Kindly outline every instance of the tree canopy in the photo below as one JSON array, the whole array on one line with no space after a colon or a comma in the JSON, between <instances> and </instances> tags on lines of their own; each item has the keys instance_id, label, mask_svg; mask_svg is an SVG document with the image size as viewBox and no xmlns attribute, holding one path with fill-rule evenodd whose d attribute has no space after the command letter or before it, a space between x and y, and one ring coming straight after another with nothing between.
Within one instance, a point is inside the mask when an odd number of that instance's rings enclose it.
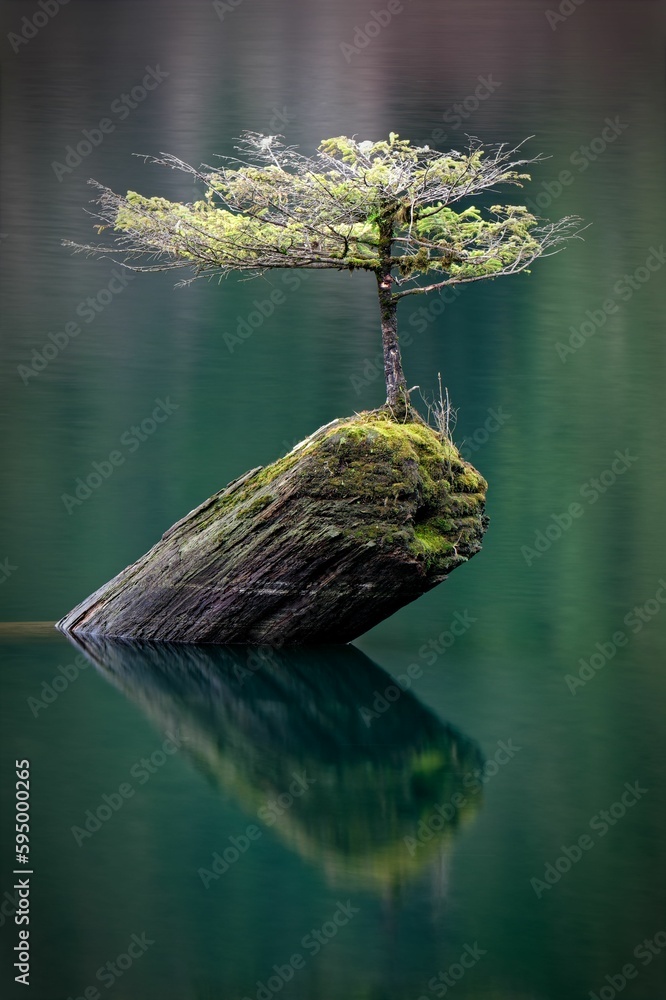
<instances>
[{"instance_id":1,"label":"tree canopy","mask_svg":"<svg viewBox=\"0 0 666 1000\"><path fill-rule=\"evenodd\" d=\"M282 137L245 132L237 149L238 156L221 158L222 166L196 168L167 153L151 160L192 175L204 187L201 199L187 204L130 192L124 197L98 184L98 230L113 229L116 244L124 253L124 264L137 270L158 271L189 267L194 277L289 268L373 271L377 281L388 405L404 410L409 403L398 340L396 308L402 297L439 290L443 287L523 272L538 258L557 252L568 239L578 235L580 219L571 216L552 223L538 219L523 205L492 204L492 195L500 185L520 186L531 177L524 168L542 158L524 158L521 146L485 146L471 138L465 150L442 152L401 139L395 132L378 142L340 136L322 141L313 157L283 143ZM80 249L109 255L109 246L76 246Z\"/></svg>"},{"instance_id":2,"label":"tree canopy","mask_svg":"<svg viewBox=\"0 0 666 1000\"><path fill-rule=\"evenodd\" d=\"M190 267L196 276L284 268L379 270L390 260L395 298L440 287L525 271L536 258L557 250L577 229L579 220L571 217L543 224L523 206L494 204L486 209L463 202L505 184L519 186L531 176L522 169L540 159L520 157L520 147L486 147L473 139L466 150L442 153L390 134L388 141L361 141L343 136L322 141L315 155L309 158L277 137L247 132L237 150L242 156L223 158L225 166L195 168L168 154L152 160L194 175L204 186L203 198L187 205L130 191L125 197L101 186L98 202L99 229L112 228L129 264L143 271ZM108 246L80 248L109 254Z\"/></svg>"}]
</instances>

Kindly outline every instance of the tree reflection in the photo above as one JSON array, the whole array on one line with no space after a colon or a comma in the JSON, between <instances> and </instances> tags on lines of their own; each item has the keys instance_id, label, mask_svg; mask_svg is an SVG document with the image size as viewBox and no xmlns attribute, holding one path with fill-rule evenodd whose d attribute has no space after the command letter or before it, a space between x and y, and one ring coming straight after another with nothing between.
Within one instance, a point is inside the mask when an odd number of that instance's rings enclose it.
<instances>
[{"instance_id":1,"label":"tree reflection","mask_svg":"<svg viewBox=\"0 0 666 1000\"><path fill-rule=\"evenodd\" d=\"M353 646L281 649L172 644L81 636L71 639L113 684L139 705L161 730L179 731L187 755L213 785L222 788L303 857L324 868L331 883L363 887L389 894L428 866L439 872L441 887L448 853L457 829L479 809L481 795L475 774L484 762L477 744L441 721L409 691L396 686L394 678Z\"/></svg>"}]
</instances>

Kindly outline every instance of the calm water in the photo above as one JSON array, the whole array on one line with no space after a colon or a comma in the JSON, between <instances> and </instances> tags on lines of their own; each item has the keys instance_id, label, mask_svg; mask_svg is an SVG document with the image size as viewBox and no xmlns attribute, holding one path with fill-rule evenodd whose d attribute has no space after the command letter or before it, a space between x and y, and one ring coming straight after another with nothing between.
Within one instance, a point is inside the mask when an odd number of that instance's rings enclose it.
<instances>
[{"instance_id":1,"label":"calm water","mask_svg":"<svg viewBox=\"0 0 666 1000\"><path fill-rule=\"evenodd\" d=\"M663 889L665 632L659 580L666 578L663 285L659 252L664 238L663 23L659 3L587 2L552 30L541 2L410 1L380 35L346 62L342 51L371 10L350 2L245 0L219 18L210 3L72 1L16 53L5 44L2 98L2 382L1 617L5 622L54 620L151 545L174 520L249 467L270 461L323 422L382 401L382 381L371 377L379 345L374 289L358 275L308 275L251 337L229 350L224 340L272 289L266 282L207 284L176 290L169 275L143 275L122 286L111 262L71 256L60 239L90 240L89 176L113 187L190 198L187 180L130 156L167 150L195 163L229 151L242 128L281 134L309 149L326 135L399 133L435 145L461 145L465 130L489 141L536 137L531 148L549 155L526 195L551 217L577 212L592 224L584 241L523 277L466 289L439 314L429 301L406 305L401 318L408 380L431 392L440 370L459 411L457 438L489 481L491 525L483 552L436 590L345 649L278 654L107 644L77 647L53 632L2 637L3 837L2 886L3 995L65 1000L94 987L118 1000L269 1000L406 1000L447 995L484 1000L583 1000L592 994L650 1000L666 995ZM32 762L31 991L13 984L11 899L13 760ZM126 459L84 502L67 507L62 498L118 448ZM67 166L66 151L107 118L114 126L78 166ZM121 102L151 68L160 81L133 109ZM160 399L174 410L152 435L135 433ZM3 32L17 31L31 4L6 3ZM479 88L485 96L462 122L454 108ZM106 972L134 936L132 966ZM410 670L410 687L396 699L394 679ZM637 973L620 989L628 962ZM63 343L67 323L81 331Z\"/></svg>"}]
</instances>

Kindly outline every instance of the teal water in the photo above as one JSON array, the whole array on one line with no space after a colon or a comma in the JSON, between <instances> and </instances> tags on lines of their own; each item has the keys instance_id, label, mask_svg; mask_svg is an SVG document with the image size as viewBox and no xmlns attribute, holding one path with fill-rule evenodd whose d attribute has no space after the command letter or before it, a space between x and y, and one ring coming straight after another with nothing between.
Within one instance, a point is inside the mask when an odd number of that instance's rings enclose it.
<instances>
[{"instance_id":1,"label":"teal water","mask_svg":"<svg viewBox=\"0 0 666 1000\"><path fill-rule=\"evenodd\" d=\"M5 46L2 97L2 459L0 616L5 622L54 620L149 547L172 522L246 469L272 460L323 422L382 402L382 380L372 376L379 345L374 289L359 276L309 274L241 345L226 342L276 282L199 283L175 291L173 275L142 275L122 286L111 261L72 256L59 241L91 239L88 176L114 187L189 199L192 185L130 155L168 151L195 163L229 151L242 128L279 133L309 149L328 134L355 133L374 138L392 131L435 145L460 145L466 130L487 141L524 139L549 156L524 195L551 217L576 213L592 224L582 241L526 276L467 288L440 312L430 300L405 305L401 320L408 382L432 393L439 370L459 411L456 439L490 483L490 525L483 551L440 587L358 640L353 648L253 659L214 650L168 651L122 646L76 648L48 630L2 635L2 892L11 892L13 760L30 759L32 779L31 991L38 1000L68 1000L94 988L119 1000L257 998L400 1000L446 996L485 1000L657 999L666 993L663 896L665 630L660 580L666 579L663 293L663 18L658 3L586 2L552 30L547 3L412 0L368 46L346 60L340 48L371 15L352 3L245 0L220 19L210 3L100 2L67 4L27 45ZM106 116L115 127L71 173L53 166ZM5 896L0 918L7 996L22 995L11 967L16 931ZM62 502L114 450L124 461L80 504ZM95 974L126 951L133 934L153 942L111 983ZM121 806L89 837L71 832L119 790L130 786ZM148 67L168 75L125 115L121 97L144 79ZM454 105L474 94L482 76L493 89L459 126ZM43 367L37 358L71 323L81 328ZM140 429L159 399L173 411L152 434ZM212 859L234 845L250 844L216 879ZM19 27L27 6L11 1L2 16L5 35ZM409 677L409 689L382 711L382 698L398 676ZM304 773L315 782L300 795L288 792ZM294 799L281 815L269 804L283 794Z\"/></svg>"}]
</instances>

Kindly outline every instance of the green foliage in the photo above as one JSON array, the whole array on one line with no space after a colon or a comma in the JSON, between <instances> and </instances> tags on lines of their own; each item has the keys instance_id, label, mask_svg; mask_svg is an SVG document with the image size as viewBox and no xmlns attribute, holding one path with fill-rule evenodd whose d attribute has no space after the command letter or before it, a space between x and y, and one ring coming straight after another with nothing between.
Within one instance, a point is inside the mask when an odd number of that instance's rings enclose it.
<instances>
[{"instance_id":1,"label":"green foliage","mask_svg":"<svg viewBox=\"0 0 666 1000\"><path fill-rule=\"evenodd\" d=\"M453 277L467 278L497 274L521 262L524 258L538 253L540 243L531 233L538 225L538 219L523 206L493 206L485 216L478 208L472 206L459 213L442 203L429 210L415 223L418 236L430 245L433 255L428 264L428 268L439 269L443 265ZM439 261L443 253L448 259Z\"/></svg>"},{"instance_id":2,"label":"green foliage","mask_svg":"<svg viewBox=\"0 0 666 1000\"><path fill-rule=\"evenodd\" d=\"M199 171L170 156L158 161L193 174L204 187L203 197L189 205L130 192L124 198L104 189L99 201L103 228L112 227L129 260L143 261L144 270L188 266L197 274L278 268L348 268L395 274L394 298L420 291L419 276L435 279L434 287L521 271L535 259L570 235L574 219L543 226L524 206L496 205L486 212L469 202L476 196L501 184L520 185L530 176L519 168L532 161L514 158L517 151L502 146L486 148L474 140L466 151L437 152L390 133L388 140L374 142L339 136L322 141L314 157L306 157L272 137L246 133L239 148L250 160L234 159L229 166Z\"/></svg>"},{"instance_id":3,"label":"green foliage","mask_svg":"<svg viewBox=\"0 0 666 1000\"><path fill-rule=\"evenodd\" d=\"M228 505L244 518L265 508L270 518L270 504L280 492L276 485L291 472L290 495L323 501L335 512L335 531L347 534L352 545L404 547L431 575L444 574L465 561L480 528L488 482L469 464L463 460L453 442L443 439L412 410L404 420L396 420L387 407L339 420L319 430L275 462L249 476L237 492L216 502ZM405 504L417 494L419 517L414 521L405 518ZM369 515L360 523L358 519L359 510ZM356 498L350 507L348 497Z\"/></svg>"}]
</instances>

